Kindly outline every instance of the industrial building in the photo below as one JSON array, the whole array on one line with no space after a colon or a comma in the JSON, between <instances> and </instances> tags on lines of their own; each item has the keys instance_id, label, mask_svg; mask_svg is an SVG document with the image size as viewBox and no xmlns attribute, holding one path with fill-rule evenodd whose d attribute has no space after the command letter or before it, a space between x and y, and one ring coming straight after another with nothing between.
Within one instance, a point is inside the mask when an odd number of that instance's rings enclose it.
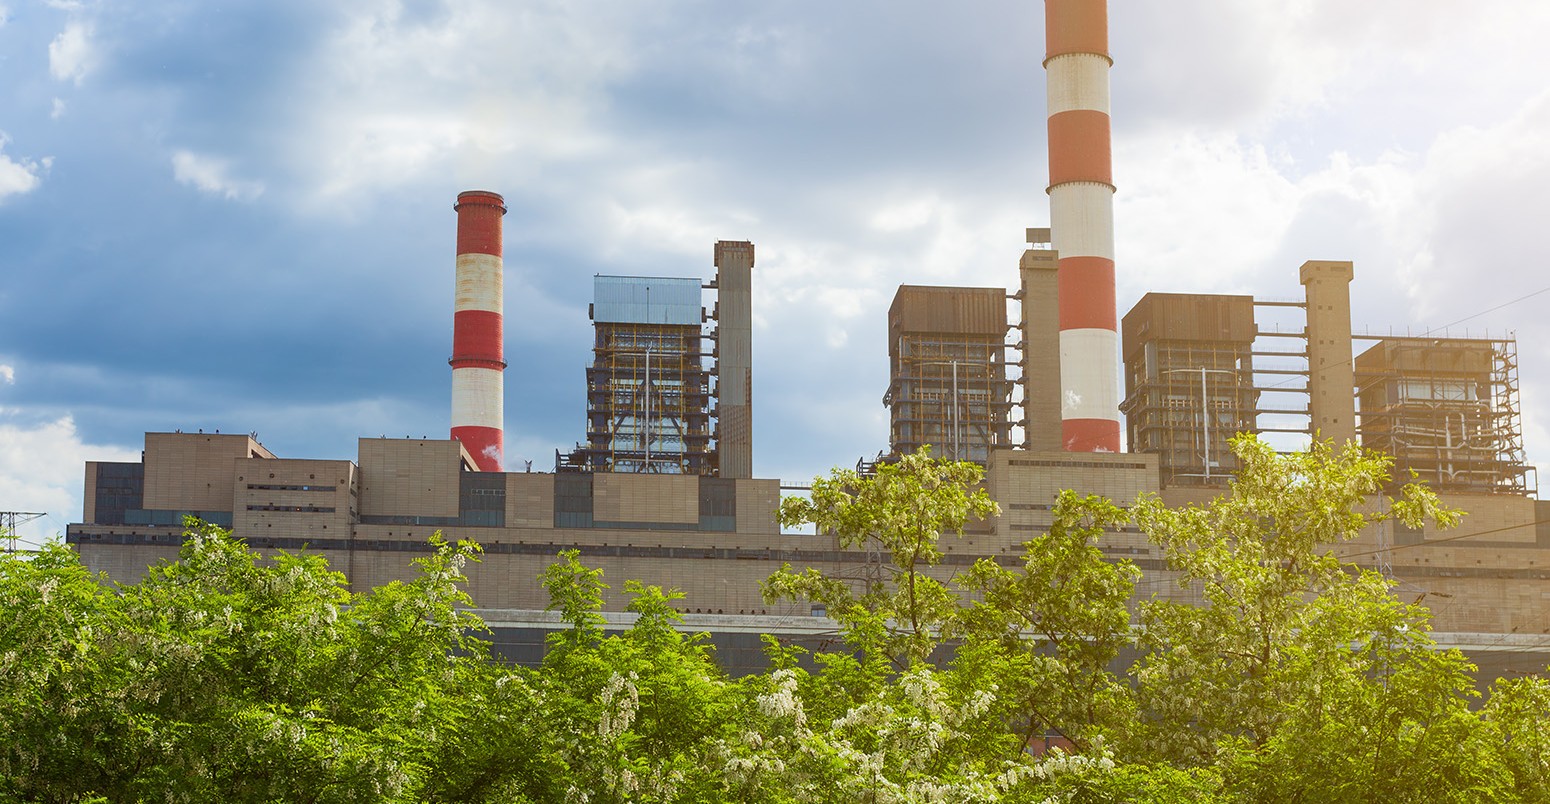
<instances>
[{"instance_id":1,"label":"industrial building","mask_svg":"<svg viewBox=\"0 0 1550 804\"><path fill-rule=\"evenodd\" d=\"M1353 562L1387 571L1403 596L1432 605L1443 641L1542 665L1550 627L1550 512L1524 459L1513 338L1356 337L1351 323L1351 262L1311 261L1299 267L1302 301L1259 300L1249 296L1148 293L1121 320L1115 306L1105 0L1048 0L1047 13L1050 227L1029 229L1016 289L902 286L888 312L889 436L883 459L930 444L936 454L980 463L1003 513L946 545L945 576L985 558L1015 564L1025 540L1049 526L1054 496L1067 487L1125 502L1148 492L1180 506L1220 494L1235 468L1226 442L1239 431L1360 443L1396 455L1397 478L1418 475L1469 516L1449 534L1382 527L1340 548ZM575 549L616 584L606 606L619 611L623 578L680 588L689 622L746 649L758 631L821 636L827 621L800 605L763 603L758 583L788 562L863 581L881 570L876 551L842 549L831 535L782 533L775 518L782 482L752 477L752 243L722 240L713 247L714 278L595 277L584 437L547 472L502 472L501 196L475 190L458 197L450 438L360 440L355 461L278 458L248 435L148 433L140 463L87 463L83 520L66 533L89 567L129 581L178 551L185 513L230 527L256 548L320 551L359 588L404 578L432 532L482 543L485 561L469 570L471 594L506 637L530 645L553 621L537 577L561 549ZM1172 579L1160 554L1133 528L1107 532L1099 547L1109 556L1131 559L1149 576L1148 593L1189 597ZM1299 318L1291 329L1262 322L1270 314Z\"/></svg>"},{"instance_id":2,"label":"industrial building","mask_svg":"<svg viewBox=\"0 0 1550 804\"><path fill-rule=\"evenodd\" d=\"M1011 446L1012 381L1007 378L1007 316L1006 291L1001 288L962 288L901 286L888 313L890 384L882 403L890 408L890 441L894 454L911 453L923 446L933 446L937 456L987 465L992 450Z\"/></svg>"}]
</instances>

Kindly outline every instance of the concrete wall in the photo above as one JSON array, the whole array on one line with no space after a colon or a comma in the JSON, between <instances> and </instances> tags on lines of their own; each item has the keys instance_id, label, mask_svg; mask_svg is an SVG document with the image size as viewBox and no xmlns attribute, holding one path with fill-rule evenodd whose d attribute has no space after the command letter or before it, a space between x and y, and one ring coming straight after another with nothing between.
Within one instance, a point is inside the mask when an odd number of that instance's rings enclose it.
<instances>
[{"instance_id":1,"label":"concrete wall","mask_svg":"<svg viewBox=\"0 0 1550 804\"><path fill-rule=\"evenodd\" d=\"M594 519L600 522L699 525L698 476L682 475L618 474L602 473L593 476L593 505Z\"/></svg>"},{"instance_id":2,"label":"concrete wall","mask_svg":"<svg viewBox=\"0 0 1550 804\"><path fill-rule=\"evenodd\" d=\"M363 438L359 440L360 490L360 516L401 516L456 517L459 513L459 475L468 459L460 443L452 440Z\"/></svg>"},{"instance_id":3,"label":"concrete wall","mask_svg":"<svg viewBox=\"0 0 1550 804\"><path fill-rule=\"evenodd\" d=\"M1355 439L1355 402L1350 295L1349 286L1353 276L1353 263L1341 261L1308 261L1300 268L1300 280L1306 291L1310 410L1312 427L1321 439L1333 440L1337 448Z\"/></svg>"},{"instance_id":4,"label":"concrete wall","mask_svg":"<svg viewBox=\"0 0 1550 804\"><path fill-rule=\"evenodd\" d=\"M243 458L235 461L233 531L252 537L266 536L285 537L312 536L345 538L356 518L359 491L356 467L351 461Z\"/></svg>"},{"instance_id":5,"label":"concrete wall","mask_svg":"<svg viewBox=\"0 0 1550 804\"><path fill-rule=\"evenodd\" d=\"M143 506L147 510L232 511L235 463L238 459L275 457L265 448L247 435L168 433L147 433L145 439L145 485Z\"/></svg>"}]
</instances>

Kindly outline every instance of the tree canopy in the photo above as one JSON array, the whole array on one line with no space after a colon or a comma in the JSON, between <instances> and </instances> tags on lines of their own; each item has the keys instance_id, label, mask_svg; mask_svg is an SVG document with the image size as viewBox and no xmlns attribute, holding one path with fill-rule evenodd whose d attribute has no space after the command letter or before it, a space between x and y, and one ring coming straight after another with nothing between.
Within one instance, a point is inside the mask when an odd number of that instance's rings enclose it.
<instances>
[{"instance_id":1,"label":"tree canopy","mask_svg":"<svg viewBox=\"0 0 1550 804\"><path fill-rule=\"evenodd\" d=\"M1279 456L1251 437L1233 443L1242 468L1225 494L1205 505L1173 509L1148 496L1124 504L1066 491L1054 503L1050 529L1023 543L1021 555L949 573L941 559L972 519L996 515L977 466L911 455L868 476L842 470L816 481L810 498L783 501L781 521L814 523L846 546L886 555L889 571L861 582L788 566L765 582L764 595L824 604L844 643L814 655L767 637L768 671L733 679L719 667L707 636L684 630L674 591L624 580L634 624L609 631L600 610L610 578L563 552L540 578L561 621L538 668L511 666L492 656L463 569L481 556L476 544L433 541L413 580L353 593L319 555L279 553L263 558L224 530L192 521L179 558L124 586L87 572L72 551L56 543L31 556L0 556L0 803L112 801L505 802L1157 802L1550 801L1550 685L1541 677L1497 681L1481 699L1464 656L1434 644L1426 608L1397 599L1391 579L1339 560L1332 548L1380 520L1456 522L1427 489L1411 486L1387 499L1389 461L1355 447ZM1158 550L1182 588L1156 595L1133 564L1098 549L1104 532L1137 527Z\"/></svg>"}]
</instances>

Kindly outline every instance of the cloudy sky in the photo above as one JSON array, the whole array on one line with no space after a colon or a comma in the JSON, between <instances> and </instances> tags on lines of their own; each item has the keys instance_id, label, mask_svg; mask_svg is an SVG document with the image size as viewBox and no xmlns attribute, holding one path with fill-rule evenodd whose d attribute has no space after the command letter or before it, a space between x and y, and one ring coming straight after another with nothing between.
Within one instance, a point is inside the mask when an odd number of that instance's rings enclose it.
<instances>
[{"instance_id":1,"label":"cloudy sky","mask_svg":"<svg viewBox=\"0 0 1550 804\"><path fill-rule=\"evenodd\" d=\"M58 532L81 515L82 461L136 459L144 430L254 431L280 456L354 459L357 436L446 435L456 192L491 188L506 195L507 456L545 470L582 435L592 274L709 275L715 239L755 241L755 474L798 481L886 447L884 313L898 283L1012 286L1025 227L1047 225L1041 2L997 0L952 4L919 0L642 2L427 0L0 0L0 510L48 511L29 536ZM1297 267L1306 259L1353 259L1356 328L1518 332L1528 457L1550 454L1550 292L1546 230L1550 201L1549 4L1538 0L1113 0L1111 11L1120 311L1150 290L1298 298Z\"/></svg>"}]
</instances>

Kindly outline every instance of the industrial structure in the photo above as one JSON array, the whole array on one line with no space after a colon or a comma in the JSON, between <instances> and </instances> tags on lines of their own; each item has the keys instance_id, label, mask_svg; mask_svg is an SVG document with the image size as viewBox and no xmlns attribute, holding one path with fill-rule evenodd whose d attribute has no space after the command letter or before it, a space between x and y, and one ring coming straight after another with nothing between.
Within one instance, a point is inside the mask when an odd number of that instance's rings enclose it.
<instances>
[{"instance_id":1,"label":"industrial structure","mask_svg":"<svg viewBox=\"0 0 1550 804\"><path fill-rule=\"evenodd\" d=\"M461 192L454 208L457 214L456 288L453 337L451 437L466 445L481 471L500 471L503 463L504 435L503 374L507 364L504 359L502 217L506 212L502 196L488 191Z\"/></svg>"},{"instance_id":2,"label":"industrial structure","mask_svg":"<svg viewBox=\"0 0 1550 804\"><path fill-rule=\"evenodd\" d=\"M750 478L752 474L751 271L755 257L752 243L721 241L715 247L716 278L707 286L720 292L714 315L706 316L699 278L596 276L590 314L594 324L593 363L587 370L587 440L567 455L556 453L556 472L617 472ZM708 317L718 323L710 333L702 331Z\"/></svg>"},{"instance_id":3,"label":"industrial structure","mask_svg":"<svg viewBox=\"0 0 1550 804\"><path fill-rule=\"evenodd\" d=\"M1012 383L1007 377L1006 345L1007 325L1006 291L1001 288L960 288L905 286L900 287L888 314L890 385L882 400L890 409L890 445L895 454L911 453L923 446L933 446L937 456L987 465L992 450L1011 446Z\"/></svg>"},{"instance_id":4,"label":"industrial structure","mask_svg":"<svg viewBox=\"0 0 1550 804\"><path fill-rule=\"evenodd\" d=\"M716 466L711 445L711 373L707 367L701 327L703 316L698 279L597 276L594 281L594 300L591 306L595 332L593 364L587 369L587 442L556 468L603 472L715 475Z\"/></svg>"},{"instance_id":5,"label":"industrial structure","mask_svg":"<svg viewBox=\"0 0 1550 804\"><path fill-rule=\"evenodd\" d=\"M1493 494L1521 494L1528 491L1518 392L1516 339L1508 337L1478 339L1392 336L1380 339L1354 360L1360 410L1359 436L1363 444L1394 457L1396 478L1415 478L1440 491Z\"/></svg>"},{"instance_id":6,"label":"industrial structure","mask_svg":"<svg viewBox=\"0 0 1550 804\"><path fill-rule=\"evenodd\" d=\"M1054 499L1063 488L1123 501L1154 493L1170 506L1203 502L1221 493L1235 468L1226 442L1241 431L1359 444L1391 452L1400 480L1414 472L1469 515L1457 531L1376 529L1338 548L1358 564L1383 570L1407 593L1435 602L1435 625L1447 644L1495 646L1544 665L1519 637L1550 632L1550 513L1523 458L1515 341L1511 338L1405 337L1357 338L1351 329L1351 262L1309 261L1300 266L1301 301L1269 301L1242 295L1147 294L1124 316L1122 340L1114 299L1112 180L1109 170L1106 6L1104 0L1047 0L1051 227L1028 229L1017 289L902 286L888 313L890 452L896 455L930 444L937 455L980 463L1002 516L973 525L937 568L945 577L985 560L1018 564L1024 542L1050 526ZM776 520L781 481L752 477L752 243L724 240L714 245L715 279L596 276L584 443L556 458L555 472L501 472L501 197L478 190L458 198L451 440L361 438L356 460L279 459L250 436L148 432L141 462L86 464L84 520L66 533L89 567L129 581L178 552L184 514L228 526L255 548L318 550L358 588L404 578L433 531L483 544L484 562L469 569L470 593L512 639L541 648L547 600L537 578L560 550L573 549L608 577L678 587L690 622L746 648L757 631L822 632L811 608L762 600L758 583L788 562L863 581L878 552L842 546L831 534L783 534ZM1190 599L1159 551L1131 526L1107 530L1098 545L1109 557L1130 559L1149 576L1148 592ZM1300 317L1289 329L1260 321L1272 313ZM618 612L626 602L616 584L606 608ZM718 295L706 313L704 290Z\"/></svg>"},{"instance_id":7,"label":"industrial structure","mask_svg":"<svg viewBox=\"0 0 1550 804\"><path fill-rule=\"evenodd\" d=\"M1228 440L1239 433L1255 431L1259 391L1255 389L1253 299L1246 296L1209 296L1149 293L1123 318L1123 358L1127 396L1121 407L1127 418L1128 442L1132 451L1157 454L1164 485L1224 484L1235 468Z\"/></svg>"},{"instance_id":8,"label":"industrial structure","mask_svg":"<svg viewBox=\"0 0 1550 804\"><path fill-rule=\"evenodd\" d=\"M1119 412L1113 201L1115 190L1111 164L1107 0L1046 0L1046 58L1050 217L1053 248L1058 255L1060 373L1062 390L1062 447L1079 452L1119 452L1122 445Z\"/></svg>"}]
</instances>

